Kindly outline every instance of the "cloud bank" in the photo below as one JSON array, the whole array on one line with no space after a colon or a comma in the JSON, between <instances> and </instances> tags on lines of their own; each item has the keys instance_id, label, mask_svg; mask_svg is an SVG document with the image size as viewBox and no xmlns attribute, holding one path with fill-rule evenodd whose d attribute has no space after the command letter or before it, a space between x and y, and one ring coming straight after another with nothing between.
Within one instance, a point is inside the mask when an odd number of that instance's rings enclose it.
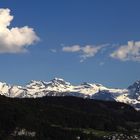
<instances>
[{"instance_id":1,"label":"cloud bank","mask_svg":"<svg viewBox=\"0 0 140 140\"><path fill-rule=\"evenodd\" d=\"M132 41L128 41L128 44L127 45L123 45L121 46L116 50L112 53L109 55L113 58L118 59L122 61L130 61L128 60L133 61L140 61L140 41L135 41L137 42Z\"/></svg>"},{"instance_id":2,"label":"cloud bank","mask_svg":"<svg viewBox=\"0 0 140 140\"><path fill-rule=\"evenodd\" d=\"M129 42L125 45L121 45L114 51L110 54L109 55L111 58L116 59L123 61L131 61L140 62L140 41L127 41ZM93 57L98 53L104 53L103 49L107 49L113 46L113 43L112 45L110 44L105 44L101 45L87 45L83 46L77 45L67 46L63 46L62 50L63 52L78 53L78 55L79 55L81 59L80 62L82 62L88 58ZM105 48L103 47L107 47L105 46L111 46L107 48Z\"/></svg>"},{"instance_id":3,"label":"cloud bank","mask_svg":"<svg viewBox=\"0 0 140 140\"><path fill-rule=\"evenodd\" d=\"M88 58L90 57L94 57L99 51L99 50L103 49L101 48L107 45L98 45L100 46L92 45L81 46L79 45L74 45L72 46L66 46L62 48L63 53L64 52L79 53L81 59L80 62L82 62Z\"/></svg>"},{"instance_id":4,"label":"cloud bank","mask_svg":"<svg viewBox=\"0 0 140 140\"><path fill-rule=\"evenodd\" d=\"M0 8L0 53L21 53L29 51L27 49L28 46L33 44L37 41L39 41L39 37L36 34L33 28L28 28L30 27L26 26L19 28L20 27L7 28L9 27L12 20L13 20L14 16L10 15L10 9L4 9Z\"/></svg>"}]
</instances>

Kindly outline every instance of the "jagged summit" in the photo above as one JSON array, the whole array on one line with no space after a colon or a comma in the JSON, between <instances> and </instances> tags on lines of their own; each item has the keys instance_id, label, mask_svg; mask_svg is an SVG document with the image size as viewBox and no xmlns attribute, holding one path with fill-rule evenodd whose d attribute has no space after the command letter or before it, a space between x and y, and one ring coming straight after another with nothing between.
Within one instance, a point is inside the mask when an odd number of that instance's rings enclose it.
<instances>
[{"instance_id":1,"label":"jagged summit","mask_svg":"<svg viewBox=\"0 0 140 140\"><path fill-rule=\"evenodd\" d=\"M0 82L0 94L8 97L29 98L34 98L46 96L76 96L84 98L88 98L102 100L122 102L127 103L133 105L136 109L140 109L140 81L137 81L126 89L106 88L108 87L103 86L102 84L94 83L83 82L82 84L78 85L73 85L63 79L59 78L55 78L49 81L41 81L31 80L27 85L23 86L10 85L6 83L2 82Z\"/></svg>"},{"instance_id":2,"label":"jagged summit","mask_svg":"<svg viewBox=\"0 0 140 140\"><path fill-rule=\"evenodd\" d=\"M44 81L40 81L32 80L25 86L40 86L45 84L45 82Z\"/></svg>"},{"instance_id":3,"label":"jagged summit","mask_svg":"<svg viewBox=\"0 0 140 140\"><path fill-rule=\"evenodd\" d=\"M135 84L130 85L128 88L130 90L134 92L136 92L140 93L140 80L137 81L133 83Z\"/></svg>"},{"instance_id":4,"label":"jagged summit","mask_svg":"<svg viewBox=\"0 0 140 140\"><path fill-rule=\"evenodd\" d=\"M137 81L133 83L135 84L130 85L128 88L129 89L131 94L129 94L129 98L133 99L133 100L137 99L136 100L140 101L140 80Z\"/></svg>"},{"instance_id":5,"label":"jagged summit","mask_svg":"<svg viewBox=\"0 0 140 140\"><path fill-rule=\"evenodd\" d=\"M65 81L64 79L58 78L53 78L55 79L51 80L52 83L62 85L72 85L70 83Z\"/></svg>"},{"instance_id":6,"label":"jagged summit","mask_svg":"<svg viewBox=\"0 0 140 140\"><path fill-rule=\"evenodd\" d=\"M50 81L60 81L63 82L61 81L65 82L65 80L64 79L55 77L55 78Z\"/></svg>"},{"instance_id":7,"label":"jagged summit","mask_svg":"<svg viewBox=\"0 0 140 140\"><path fill-rule=\"evenodd\" d=\"M93 84L86 82L84 82L80 85L87 87L92 87L93 85Z\"/></svg>"}]
</instances>

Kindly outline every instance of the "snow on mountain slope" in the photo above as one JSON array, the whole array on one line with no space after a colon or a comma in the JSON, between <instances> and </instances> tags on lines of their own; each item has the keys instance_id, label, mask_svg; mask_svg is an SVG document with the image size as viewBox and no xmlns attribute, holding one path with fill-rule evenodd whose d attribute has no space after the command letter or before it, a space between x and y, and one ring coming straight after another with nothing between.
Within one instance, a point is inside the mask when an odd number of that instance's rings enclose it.
<instances>
[{"instance_id":1,"label":"snow on mountain slope","mask_svg":"<svg viewBox=\"0 0 140 140\"><path fill-rule=\"evenodd\" d=\"M48 82L42 81L33 81L33 80L24 87L20 86L12 86L8 84L0 82L0 94L8 97L29 98L34 98L46 96L75 96L85 98L95 99L102 100L112 101L123 102L131 105L140 110L140 81L136 81L133 85L130 86L126 89L120 89L108 88L100 84L92 83L87 83L85 82L80 85L75 86L67 82L62 79L58 78L54 78L54 79Z\"/></svg>"}]
</instances>

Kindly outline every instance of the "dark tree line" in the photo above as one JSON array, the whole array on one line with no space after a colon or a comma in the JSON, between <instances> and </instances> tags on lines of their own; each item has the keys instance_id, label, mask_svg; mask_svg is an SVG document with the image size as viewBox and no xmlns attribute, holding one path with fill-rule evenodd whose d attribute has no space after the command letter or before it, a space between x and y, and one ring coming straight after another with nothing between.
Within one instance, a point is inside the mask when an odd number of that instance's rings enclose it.
<instances>
[{"instance_id":1,"label":"dark tree line","mask_svg":"<svg viewBox=\"0 0 140 140\"><path fill-rule=\"evenodd\" d=\"M15 99L5 97L0 95L0 140L21 140L19 139L26 140L59 140L59 139L63 140L67 139L68 140L77 140L79 135L80 139L84 139L85 140L90 139L101 140L92 134L86 134L81 131L81 129L89 129L89 128L97 130L108 131L117 131L132 132L135 130L140 128L140 112L135 111L133 107L130 106L123 103L111 102L99 101L74 97L48 97L33 99L21 99L13 98ZM12 135L17 128L20 130L24 129L30 132L35 132L35 137L20 135L22 136L18 136Z\"/></svg>"}]
</instances>

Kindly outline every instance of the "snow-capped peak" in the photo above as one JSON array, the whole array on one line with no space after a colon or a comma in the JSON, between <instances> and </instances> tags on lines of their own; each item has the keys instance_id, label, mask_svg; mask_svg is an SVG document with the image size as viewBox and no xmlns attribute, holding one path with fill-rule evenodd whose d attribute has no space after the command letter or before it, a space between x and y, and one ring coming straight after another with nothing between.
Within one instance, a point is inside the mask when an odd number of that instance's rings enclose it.
<instances>
[{"instance_id":1,"label":"snow-capped peak","mask_svg":"<svg viewBox=\"0 0 140 140\"><path fill-rule=\"evenodd\" d=\"M139 92L140 94L140 80L137 81L133 83L135 84L130 85L128 88L130 90L134 92Z\"/></svg>"},{"instance_id":2,"label":"snow-capped peak","mask_svg":"<svg viewBox=\"0 0 140 140\"><path fill-rule=\"evenodd\" d=\"M34 98L46 96L76 96L86 98L98 99L105 100L109 100L127 103L132 105L136 108L140 108L140 81L136 81L133 85L129 86L128 89L122 89L112 88L108 88L100 84L94 83L89 83L85 82L79 85L73 85L63 79L59 78L54 78L53 80L49 81L37 81L33 80L29 82L26 86L14 86L4 83L0 82L0 94L3 95L10 97L18 97L23 98L25 97L30 98Z\"/></svg>"},{"instance_id":3,"label":"snow-capped peak","mask_svg":"<svg viewBox=\"0 0 140 140\"><path fill-rule=\"evenodd\" d=\"M68 85L72 85L70 83L65 81L64 79L58 78L54 78L54 79L50 81L55 84Z\"/></svg>"},{"instance_id":4,"label":"snow-capped peak","mask_svg":"<svg viewBox=\"0 0 140 140\"><path fill-rule=\"evenodd\" d=\"M87 87L92 87L93 85L93 84L86 82L84 82L80 85Z\"/></svg>"},{"instance_id":5,"label":"snow-capped peak","mask_svg":"<svg viewBox=\"0 0 140 140\"><path fill-rule=\"evenodd\" d=\"M46 82L42 81L31 80L26 86L26 88L45 88L45 83Z\"/></svg>"}]
</instances>

